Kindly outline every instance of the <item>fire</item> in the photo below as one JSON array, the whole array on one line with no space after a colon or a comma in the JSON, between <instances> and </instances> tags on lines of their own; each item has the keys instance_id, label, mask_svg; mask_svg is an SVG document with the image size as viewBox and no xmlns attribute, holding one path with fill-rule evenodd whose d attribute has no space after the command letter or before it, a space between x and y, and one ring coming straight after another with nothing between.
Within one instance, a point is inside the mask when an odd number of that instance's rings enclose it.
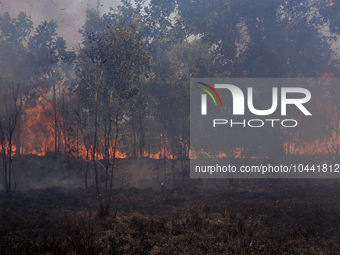
<instances>
[{"instance_id":1,"label":"fire","mask_svg":"<svg viewBox=\"0 0 340 255\"><path fill-rule=\"evenodd\" d=\"M334 4L335 3L330 3L329 6L333 6Z\"/></svg>"},{"instance_id":2,"label":"fire","mask_svg":"<svg viewBox=\"0 0 340 255\"><path fill-rule=\"evenodd\" d=\"M165 152L165 157L169 159L173 159L173 155L171 155L166 149L164 153L164 148L161 153L154 153L154 154L146 152L144 149L143 153L143 157L147 157L153 159L161 159Z\"/></svg>"},{"instance_id":3,"label":"fire","mask_svg":"<svg viewBox=\"0 0 340 255\"><path fill-rule=\"evenodd\" d=\"M38 96L36 102L29 102L36 106L28 106L23 109L24 115L23 113L24 122L23 129L21 132L21 144L20 153L25 154L33 154L41 156L54 152L54 128L52 120L48 117L48 113L53 114L52 102L45 102L46 94L45 90L37 92Z\"/></svg>"},{"instance_id":4,"label":"fire","mask_svg":"<svg viewBox=\"0 0 340 255\"><path fill-rule=\"evenodd\" d=\"M32 154L40 156L44 156L55 152L55 146L61 153L65 153L67 136L61 127L64 121L60 114L57 113L58 124L57 129L58 134L57 147L55 144L55 132L53 100L47 100L47 90L36 91L36 95L29 98L23 107L23 114L21 119L20 142L12 145L13 156L19 150L20 154ZM336 138L335 133L328 139L320 140L316 140L312 142L285 142L284 147L287 154L309 155L320 154L335 153L334 145L340 144L340 137ZM247 148L238 147L233 150L233 155L223 152L218 152L214 154L203 151L194 151L188 149L188 144L180 137L179 145L183 148L180 149L191 159L196 159L201 157L217 159L228 158L247 158ZM160 134L161 148L160 152L143 150L142 156L154 159L161 159L165 157L169 159L173 159L177 158L167 148L167 141L163 134ZM73 142L72 147L77 150L71 155L77 156L84 160L92 160L93 149L82 140L78 139ZM105 140L99 141L98 150L95 156L98 160L104 159L105 155ZM115 158L128 158L130 154L117 149L115 153ZM335 74L331 71L320 76L323 78L333 78ZM110 141L111 146L108 153L113 156L113 150L114 140Z\"/></svg>"},{"instance_id":5,"label":"fire","mask_svg":"<svg viewBox=\"0 0 340 255\"><path fill-rule=\"evenodd\" d=\"M58 138L56 147L55 140L55 135L54 110L53 100L47 100L48 92L44 90L38 90L31 97L27 99L23 107L23 114L20 120L20 141L12 146L13 156L16 152L22 154L32 154L40 156L51 155L55 153L55 147L62 153L67 153L66 146L68 135L61 127L64 121L60 113L57 112L57 119L58 123L57 128ZM340 144L340 137L336 138L335 133L327 139L316 140L312 142L285 142L284 147L287 154L309 155L335 153L334 145ZM221 152L211 153L203 151L194 151L188 149L188 143L179 136L179 144L174 148L178 148L184 152L183 155L187 156L191 159L196 159L201 157L217 159L228 158L246 158L252 156L246 151L249 149L239 147L234 149L232 153ZM169 147L169 143L163 134L160 134L160 151L154 150L152 151L144 149L142 155L136 155L155 159L161 159L165 157L169 159L176 159ZM72 155L80 158L84 160L92 160L92 149L90 145L86 145L85 141L77 137L71 146L74 151ZM104 139L98 143L98 151L95 156L98 160L105 159L105 142ZM121 159L130 157L129 153L119 147L115 152L115 157ZM334 72L321 73L321 78L334 78ZM111 146L108 153L113 156L113 148L114 140L110 141Z\"/></svg>"},{"instance_id":6,"label":"fire","mask_svg":"<svg viewBox=\"0 0 340 255\"><path fill-rule=\"evenodd\" d=\"M285 143L284 146L287 154L288 152L288 146L289 148L289 154L300 155L324 155L329 153L334 154L336 153L336 149L332 147L332 142L331 140L325 141L327 140L319 141L321 140L317 140L311 143L305 142L299 144L295 143ZM340 141L340 139L338 139L338 144Z\"/></svg>"},{"instance_id":7,"label":"fire","mask_svg":"<svg viewBox=\"0 0 340 255\"><path fill-rule=\"evenodd\" d=\"M245 149L240 147L233 149L233 156L227 155L227 153L223 152L218 152L218 154L216 155L212 155L208 152L203 151L203 150L198 152L193 150L189 150L189 157L190 159L205 158L217 159L230 158L246 158L244 157L246 156L242 155L242 152L247 149Z\"/></svg>"},{"instance_id":8,"label":"fire","mask_svg":"<svg viewBox=\"0 0 340 255\"><path fill-rule=\"evenodd\" d=\"M67 146L65 144L67 139L69 139L61 127L63 126L64 121L57 109L57 125L55 125L55 111L53 103L53 100L47 100L48 92L44 90L35 91L35 94L28 98L23 108L22 123L20 133L19 150L20 154L32 154L40 156L51 155L55 154L55 148L57 147L59 152L64 153ZM91 145L86 146L86 143L78 137L78 140L71 141L72 144L68 144L68 146L74 146L71 148L73 156L78 157L84 160L92 160L93 148ZM163 158L164 156L169 159L173 159L173 156L165 147L163 143L160 152L156 153L151 153L144 150L142 156L157 159ZM105 158L105 142L104 139L99 142L95 158L101 160ZM116 148L115 155L116 158L128 158L130 155L117 149ZM111 158L114 152L112 145L114 145L114 141L113 138L110 142L110 147L108 151ZM56 127L58 137L57 142L57 146L55 144L55 131ZM181 140L182 147L186 151L186 146ZM13 151L15 151L17 147L13 146Z\"/></svg>"},{"instance_id":9,"label":"fire","mask_svg":"<svg viewBox=\"0 0 340 255\"><path fill-rule=\"evenodd\" d=\"M334 72L331 71L327 73L322 73L321 76L321 78L334 78Z\"/></svg>"},{"instance_id":10,"label":"fire","mask_svg":"<svg viewBox=\"0 0 340 255\"><path fill-rule=\"evenodd\" d=\"M4 147L0 146L0 151L2 154L2 149L4 148L6 156L8 154L9 146L9 144L7 140L5 140L3 146ZM17 149L15 144L12 144L12 149L11 147L12 152L12 156L14 156L16 151L16 149Z\"/></svg>"}]
</instances>

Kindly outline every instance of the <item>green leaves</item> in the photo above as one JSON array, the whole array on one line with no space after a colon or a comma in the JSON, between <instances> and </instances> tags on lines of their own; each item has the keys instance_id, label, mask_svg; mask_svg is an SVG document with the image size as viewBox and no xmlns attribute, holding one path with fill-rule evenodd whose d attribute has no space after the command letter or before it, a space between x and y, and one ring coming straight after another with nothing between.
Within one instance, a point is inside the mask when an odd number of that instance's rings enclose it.
<instances>
[{"instance_id":1,"label":"green leaves","mask_svg":"<svg viewBox=\"0 0 340 255\"><path fill-rule=\"evenodd\" d=\"M33 27L33 23L28 16L24 12L20 12L17 18L11 18L8 12L6 12L1 16L0 17L0 26L1 32L0 36L1 40L8 42L6 43L20 44L25 41L27 40L27 38L30 34Z\"/></svg>"},{"instance_id":2,"label":"green leaves","mask_svg":"<svg viewBox=\"0 0 340 255\"><path fill-rule=\"evenodd\" d=\"M59 61L68 62L73 62L76 53L66 51L66 44L65 40L61 37L57 37L57 33L56 31L57 27L57 23L53 20L49 22L45 21L36 28L35 33L29 40L28 45L28 49L31 60L37 67L41 67L45 71L50 71L53 65L57 65Z\"/></svg>"}]
</instances>

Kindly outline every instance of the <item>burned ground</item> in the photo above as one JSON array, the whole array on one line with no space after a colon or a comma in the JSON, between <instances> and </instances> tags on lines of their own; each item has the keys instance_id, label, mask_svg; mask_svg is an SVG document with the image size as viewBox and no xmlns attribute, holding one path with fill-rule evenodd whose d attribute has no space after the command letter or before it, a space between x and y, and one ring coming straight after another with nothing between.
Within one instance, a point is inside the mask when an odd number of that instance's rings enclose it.
<instances>
[{"instance_id":1,"label":"burned ground","mask_svg":"<svg viewBox=\"0 0 340 255\"><path fill-rule=\"evenodd\" d=\"M69 189L57 187L42 189L31 189L14 192L12 206L10 206L6 193L2 191L0 195L0 254L7 254L340 254L340 181L335 180L289 179L267 180L235 179L233 185L229 185L228 180L195 180L186 178L183 185L170 189L118 187L114 191L114 202L112 206L112 213L109 217L99 218L96 214L96 195L94 187ZM118 204L117 217L113 216Z\"/></svg>"}]
</instances>

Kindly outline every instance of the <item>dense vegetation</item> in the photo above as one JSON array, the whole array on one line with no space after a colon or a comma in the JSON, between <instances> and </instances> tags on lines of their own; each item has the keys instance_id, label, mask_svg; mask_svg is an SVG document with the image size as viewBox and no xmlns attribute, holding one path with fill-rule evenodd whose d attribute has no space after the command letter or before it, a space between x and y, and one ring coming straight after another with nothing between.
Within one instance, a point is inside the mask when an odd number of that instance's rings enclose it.
<instances>
[{"instance_id":1,"label":"dense vegetation","mask_svg":"<svg viewBox=\"0 0 340 255\"><path fill-rule=\"evenodd\" d=\"M151 0L147 5L140 0L132 4L123 0L121 6L102 16L99 9L87 9L85 24L79 30L83 39L73 51L66 50L66 41L56 33L57 21L43 21L35 29L29 16L22 11L17 17L12 17L7 13L0 15L0 138L3 168L2 181L11 201L13 187L17 185L13 158L24 154L53 155L55 164L60 164L65 178L76 166L83 173L86 189L88 177L92 172L95 182L99 214L109 216L113 188L116 159L146 157L162 159L171 159L172 183L177 184L185 173L189 156L189 79L195 77L247 77L256 78L321 77L330 78L339 76L338 59L336 53L332 48L339 32L339 4L328 1L312 1L308 0L290 1L266 0L256 1L223 0L205 1L172 0L168 1ZM311 134L290 134L281 128L250 145L246 141L236 144L244 134L234 132L227 138L232 157L239 147L247 150L247 157L254 156L261 146L262 150L261 157L284 156L292 152L284 145L293 138L296 144L318 140L327 142L326 154L339 154L338 133L340 108L338 102L326 97L325 103L315 114L325 119ZM339 95L338 87L328 87L325 94ZM167 182L166 170L162 181Z\"/></svg>"}]
</instances>

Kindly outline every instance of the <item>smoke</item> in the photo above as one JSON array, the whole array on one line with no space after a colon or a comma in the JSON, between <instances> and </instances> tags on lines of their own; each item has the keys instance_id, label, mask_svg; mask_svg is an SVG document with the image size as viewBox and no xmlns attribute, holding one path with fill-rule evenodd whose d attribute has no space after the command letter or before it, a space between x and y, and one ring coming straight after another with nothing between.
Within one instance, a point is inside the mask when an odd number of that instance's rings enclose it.
<instances>
[{"instance_id":1,"label":"smoke","mask_svg":"<svg viewBox=\"0 0 340 255\"><path fill-rule=\"evenodd\" d=\"M59 36L63 37L66 41L68 49L71 50L76 44L81 42L81 36L78 31L84 23L86 15L85 10L89 7L96 8L97 4L97 0L75 0L71 1L67 0L18 0L14 1L8 0L4 0L0 2L1 10L0 15L8 11L12 18L17 16L21 11L25 12L30 17L34 23L34 27L37 27L43 20L49 21L53 19L57 21L58 27L57 31ZM105 13L109 12L110 8L114 8L121 2L118 0L101 0L99 4L101 13Z\"/></svg>"},{"instance_id":2,"label":"smoke","mask_svg":"<svg viewBox=\"0 0 340 255\"><path fill-rule=\"evenodd\" d=\"M55 176L47 176L39 180L34 177L25 177L25 179L20 181L20 178L18 185L17 190L38 189L43 189L56 187L68 189L82 187L84 187L84 182L83 178L73 177L72 177L65 179Z\"/></svg>"}]
</instances>

